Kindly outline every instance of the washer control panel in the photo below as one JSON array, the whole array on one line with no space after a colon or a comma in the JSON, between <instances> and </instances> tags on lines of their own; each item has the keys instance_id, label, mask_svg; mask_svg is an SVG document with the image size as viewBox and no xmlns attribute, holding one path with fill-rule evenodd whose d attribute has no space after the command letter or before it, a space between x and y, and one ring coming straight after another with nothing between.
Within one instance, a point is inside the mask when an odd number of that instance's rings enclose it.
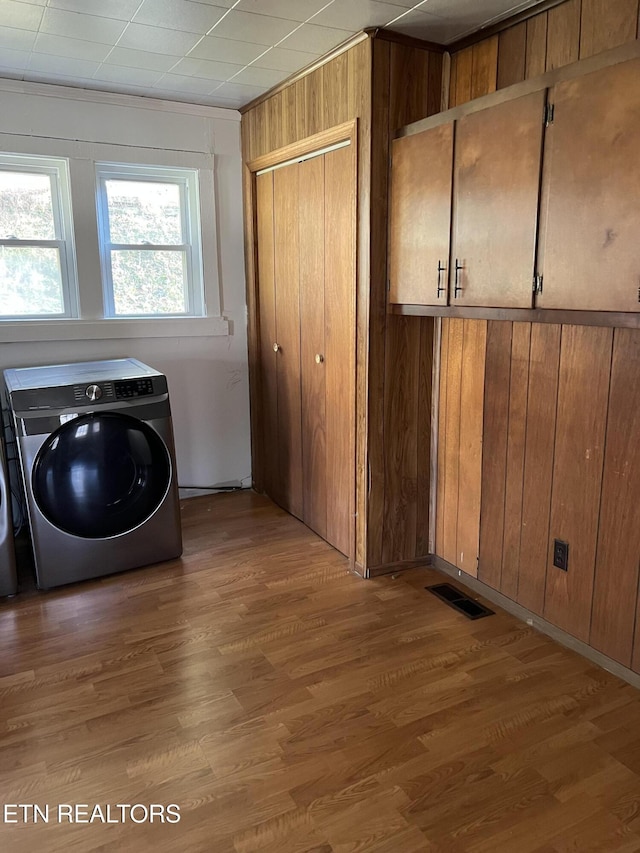
<instances>
[{"instance_id":1,"label":"washer control panel","mask_svg":"<svg viewBox=\"0 0 640 853\"><path fill-rule=\"evenodd\" d=\"M153 394L153 380L150 378L140 378L136 379L127 379L114 382L115 393L116 399L122 399L140 397Z\"/></svg>"}]
</instances>

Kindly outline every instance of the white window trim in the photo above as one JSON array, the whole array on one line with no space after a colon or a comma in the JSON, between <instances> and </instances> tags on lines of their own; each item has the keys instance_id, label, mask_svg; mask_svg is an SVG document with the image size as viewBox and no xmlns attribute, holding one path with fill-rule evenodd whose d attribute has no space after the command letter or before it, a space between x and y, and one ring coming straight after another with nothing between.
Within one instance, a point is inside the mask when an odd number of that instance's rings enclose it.
<instances>
[{"instance_id":1,"label":"white window trim","mask_svg":"<svg viewBox=\"0 0 640 853\"><path fill-rule=\"evenodd\" d=\"M0 246L39 246L57 248L59 252L63 312L46 314L0 315L0 323L13 322L59 320L77 318L79 313L77 270L75 256L73 213L71 201L69 166L68 158L0 152L0 170L47 175L50 179L55 236L54 240L0 239Z\"/></svg>"},{"instance_id":2,"label":"white window trim","mask_svg":"<svg viewBox=\"0 0 640 853\"><path fill-rule=\"evenodd\" d=\"M98 162L96 166L96 193L99 241L102 276L105 319L122 319L127 317L164 319L174 317L205 317L200 211L198 171L193 169L180 169L154 166ZM154 313L129 315L116 313L111 265L111 251L119 248L130 249L136 248L142 251L181 251L185 253L187 278L185 294L185 311L177 314ZM168 246L118 244L111 242L109 230L108 201L105 183L109 179L171 183L179 186L181 211L182 243Z\"/></svg>"}]
</instances>

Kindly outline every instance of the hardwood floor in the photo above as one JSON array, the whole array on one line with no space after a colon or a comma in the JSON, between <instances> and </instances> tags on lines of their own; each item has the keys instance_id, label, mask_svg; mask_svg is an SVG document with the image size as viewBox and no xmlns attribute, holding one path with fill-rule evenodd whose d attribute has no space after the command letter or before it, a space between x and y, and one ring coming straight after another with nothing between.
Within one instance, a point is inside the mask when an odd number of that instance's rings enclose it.
<instances>
[{"instance_id":1,"label":"hardwood floor","mask_svg":"<svg viewBox=\"0 0 640 853\"><path fill-rule=\"evenodd\" d=\"M231 853L423 853L565 853L569 851L640 851L640 695L635 689L503 613L473 623L423 589L443 577L423 568L366 582L348 573L346 559L260 495L247 492L194 499L183 504L185 555L180 560L46 593L34 593L0 602L0 798L3 804L49 805L49 823L9 810L19 823L0 822L0 846L6 851L153 851ZM173 805L179 805L181 822L58 823L57 804L112 805Z\"/></svg>"}]
</instances>

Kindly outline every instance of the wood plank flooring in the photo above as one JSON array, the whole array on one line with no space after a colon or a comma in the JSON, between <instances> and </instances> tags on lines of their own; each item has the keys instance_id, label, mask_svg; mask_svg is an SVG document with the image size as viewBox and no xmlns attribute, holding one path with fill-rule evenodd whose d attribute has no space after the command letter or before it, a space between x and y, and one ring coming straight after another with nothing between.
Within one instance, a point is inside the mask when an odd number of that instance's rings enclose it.
<instances>
[{"instance_id":1,"label":"wood plank flooring","mask_svg":"<svg viewBox=\"0 0 640 853\"><path fill-rule=\"evenodd\" d=\"M179 804L180 823L116 823L0 822L0 848L15 853L78 851L254 853L565 853L569 851L640 851L640 695L635 689L503 613L473 623L423 589L442 577L423 568L366 582L349 573L345 559L303 525L260 496L245 491L184 502L185 555L180 560L46 593L33 593L0 603L0 795L3 804L48 804L53 814L58 804Z\"/></svg>"}]
</instances>

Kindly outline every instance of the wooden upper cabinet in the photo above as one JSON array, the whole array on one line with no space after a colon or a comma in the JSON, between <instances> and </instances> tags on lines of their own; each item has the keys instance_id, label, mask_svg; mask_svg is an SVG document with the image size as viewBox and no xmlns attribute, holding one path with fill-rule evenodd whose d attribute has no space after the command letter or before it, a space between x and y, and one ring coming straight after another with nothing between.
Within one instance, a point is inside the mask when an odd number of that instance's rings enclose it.
<instances>
[{"instance_id":1,"label":"wooden upper cabinet","mask_svg":"<svg viewBox=\"0 0 640 853\"><path fill-rule=\"evenodd\" d=\"M541 234L538 270L543 274L543 289L536 299L536 307L631 312L640 311L640 245L638 231L638 207L640 195L640 59L634 59L556 85L550 92L550 102L554 107L553 121L546 132L541 213Z\"/></svg>"},{"instance_id":2,"label":"wooden upper cabinet","mask_svg":"<svg viewBox=\"0 0 640 853\"><path fill-rule=\"evenodd\" d=\"M453 306L479 306L513 308L531 308L535 256L545 93L541 90L465 116L457 122L455 151L452 244L450 286Z\"/></svg>"},{"instance_id":3,"label":"wooden upper cabinet","mask_svg":"<svg viewBox=\"0 0 640 853\"><path fill-rule=\"evenodd\" d=\"M447 305L447 295L452 179L453 123L449 122L422 132L393 140L392 149L390 208L389 269L391 303L430 305Z\"/></svg>"}]
</instances>

